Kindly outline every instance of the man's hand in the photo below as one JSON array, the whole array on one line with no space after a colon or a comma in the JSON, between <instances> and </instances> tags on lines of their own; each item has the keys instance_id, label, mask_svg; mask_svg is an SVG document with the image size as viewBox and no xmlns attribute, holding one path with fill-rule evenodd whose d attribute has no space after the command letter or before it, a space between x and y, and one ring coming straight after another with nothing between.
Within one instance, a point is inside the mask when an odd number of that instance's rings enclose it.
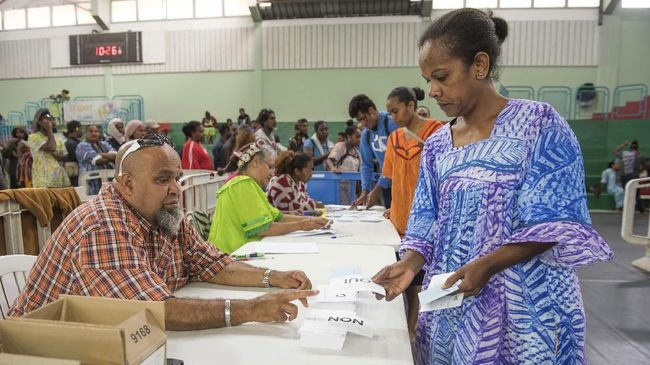
<instances>
[{"instance_id":1,"label":"man's hand","mask_svg":"<svg viewBox=\"0 0 650 365\"><path fill-rule=\"evenodd\" d=\"M360 195L357 199L353 201L350 208L355 209L359 205L364 205L366 202L366 200L368 193L366 190L363 190Z\"/></svg>"},{"instance_id":2,"label":"man's hand","mask_svg":"<svg viewBox=\"0 0 650 365\"><path fill-rule=\"evenodd\" d=\"M476 259L460 268L446 280L442 287L443 289L447 289L459 280L462 280L459 286L459 291L464 293L465 297L471 297L479 294L481 290L489 280L493 274L493 273L489 265L481 259Z\"/></svg>"},{"instance_id":3,"label":"man's hand","mask_svg":"<svg viewBox=\"0 0 650 365\"><path fill-rule=\"evenodd\" d=\"M300 300L304 307L308 307L307 297L318 295L318 290L284 290L279 292L269 293L250 300L252 307L252 320L263 323L292 321L297 317L298 311L298 307L290 302L296 300Z\"/></svg>"},{"instance_id":4,"label":"man's hand","mask_svg":"<svg viewBox=\"0 0 650 365\"><path fill-rule=\"evenodd\" d=\"M277 287L285 289L297 289L301 290L306 289L311 289L312 285L310 280L304 272L299 270L289 271L278 271L272 270L269 279L269 284L274 287Z\"/></svg>"},{"instance_id":5,"label":"man's hand","mask_svg":"<svg viewBox=\"0 0 650 365\"><path fill-rule=\"evenodd\" d=\"M368 209L375 205L378 201L379 199L379 195L382 191L382 187L377 186L367 195L365 203L366 209Z\"/></svg>"}]
</instances>

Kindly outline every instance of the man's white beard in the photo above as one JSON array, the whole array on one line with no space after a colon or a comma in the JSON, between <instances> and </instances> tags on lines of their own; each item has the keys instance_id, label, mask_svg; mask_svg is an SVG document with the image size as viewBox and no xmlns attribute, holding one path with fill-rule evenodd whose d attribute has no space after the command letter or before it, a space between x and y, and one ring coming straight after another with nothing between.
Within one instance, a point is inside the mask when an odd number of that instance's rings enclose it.
<instances>
[{"instance_id":1,"label":"man's white beard","mask_svg":"<svg viewBox=\"0 0 650 365\"><path fill-rule=\"evenodd\" d=\"M157 224L166 234L173 235L177 235L180 228L180 225L183 219L183 213L180 207L173 207L175 208L168 209L162 208L156 215L155 219Z\"/></svg>"}]
</instances>

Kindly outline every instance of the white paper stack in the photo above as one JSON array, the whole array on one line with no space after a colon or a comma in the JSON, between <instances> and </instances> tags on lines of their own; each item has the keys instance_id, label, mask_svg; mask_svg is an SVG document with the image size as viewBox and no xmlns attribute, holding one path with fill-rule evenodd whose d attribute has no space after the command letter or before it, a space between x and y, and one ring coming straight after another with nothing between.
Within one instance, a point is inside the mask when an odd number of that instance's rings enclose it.
<instances>
[{"instance_id":1,"label":"white paper stack","mask_svg":"<svg viewBox=\"0 0 650 365\"><path fill-rule=\"evenodd\" d=\"M433 275L427 289L419 293L418 295L420 303L420 312L424 312L443 309L456 307L461 305L464 295L461 291L457 293L459 289L458 285L460 281L455 282L450 288L442 289L442 286L445 282L453 273Z\"/></svg>"}]
</instances>

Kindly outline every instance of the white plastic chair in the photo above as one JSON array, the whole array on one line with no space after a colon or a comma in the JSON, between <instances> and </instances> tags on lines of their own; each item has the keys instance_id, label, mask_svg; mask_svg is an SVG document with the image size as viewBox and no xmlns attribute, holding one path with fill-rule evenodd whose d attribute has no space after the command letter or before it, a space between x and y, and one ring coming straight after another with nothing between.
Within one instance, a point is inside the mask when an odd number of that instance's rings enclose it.
<instances>
[{"instance_id":1,"label":"white plastic chair","mask_svg":"<svg viewBox=\"0 0 650 365\"><path fill-rule=\"evenodd\" d=\"M30 271L36 262L37 256L23 255L8 255L4 256L0 256L0 314L4 320L10 308L18 296L20 292L24 287Z\"/></svg>"},{"instance_id":2,"label":"white plastic chair","mask_svg":"<svg viewBox=\"0 0 650 365\"><path fill-rule=\"evenodd\" d=\"M626 184L623 210L622 214L621 237L627 242L633 244L645 246L646 252L645 257L640 258L632 262L632 265L642 270L650 272L650 219L649 217L648 229L648 233L646 236L634 234L634 229L636 193L638 189L650 188L650 178L642 178L640 179L633 179Z\"/></svg>"}]
</instances>

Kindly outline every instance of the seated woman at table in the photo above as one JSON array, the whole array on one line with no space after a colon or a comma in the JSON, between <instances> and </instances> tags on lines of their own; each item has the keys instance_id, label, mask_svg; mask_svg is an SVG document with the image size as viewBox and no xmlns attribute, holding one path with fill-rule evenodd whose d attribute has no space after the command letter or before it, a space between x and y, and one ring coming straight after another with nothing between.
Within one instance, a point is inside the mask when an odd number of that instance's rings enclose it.
<instances>
[{"instance_id":1,"label":"seated woman at table","mask_svg":"<svg viewBox=\"0 0 650 365\"><path fill-rule=\"evenodd\" d=\"M282 214L278 209L271 206L262 188L266 186L274 170L273 154L264 147L262 143L255 142L245 146L237 152L237 169L238 175L230 180L216 193L217 201L217 206L213 217L208 240L222 251L230 254L248 242L260 240L264 237L269 236L281 235L300 230L310 230L322 228L329 222L322 218L301 217Z\"/></svg>"},{"instance_id":2,"label":"seated woman at table","mask_svg":"<svg viewBox=\"0 0 650 365\"><path fill-rule=\"evenodd\" d=\"M280 153L275 161L276 171L276 176L272 177L268 185L267 194L269 202L283 213L301 215L307 211L313 211L318 208L323 208L323 204L309 197L306 187L306 184L312 176L313 164L312 158L303 152L296 152L289 150Z\"/></svg>"}]
</instances>

